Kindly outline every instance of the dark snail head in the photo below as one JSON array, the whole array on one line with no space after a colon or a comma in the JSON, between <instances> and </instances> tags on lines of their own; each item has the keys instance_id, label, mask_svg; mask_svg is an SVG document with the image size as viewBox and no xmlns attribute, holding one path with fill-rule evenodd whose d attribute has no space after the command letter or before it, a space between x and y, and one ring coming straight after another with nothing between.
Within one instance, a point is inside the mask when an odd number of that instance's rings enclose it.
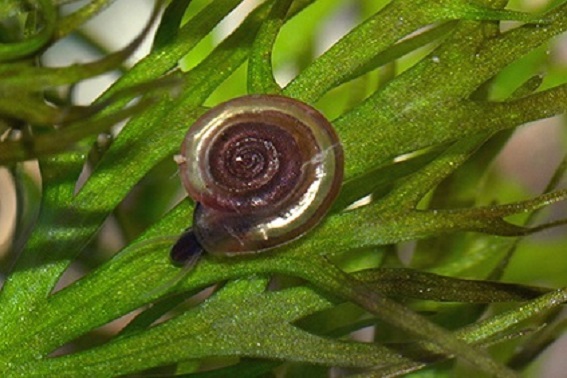
<instances>
[{"instance_id":1,"label":"dark snail head","mask_svg":"<svg viewBox=\"0 0 567 378\"><path fill-rule=\"evenodd\" d=\"M343 153L338 138L331 125L321 114L306 104L286 97L266 95L249 95L226 102L210 110L192 125L183 142L178 160L183 185L197 204L194 214L193 231L196 241L209 253L227 255L265 250L282 244L297 238L316 225L331 206L339 191L343 175Z\"/></svg>"}]
</instances>

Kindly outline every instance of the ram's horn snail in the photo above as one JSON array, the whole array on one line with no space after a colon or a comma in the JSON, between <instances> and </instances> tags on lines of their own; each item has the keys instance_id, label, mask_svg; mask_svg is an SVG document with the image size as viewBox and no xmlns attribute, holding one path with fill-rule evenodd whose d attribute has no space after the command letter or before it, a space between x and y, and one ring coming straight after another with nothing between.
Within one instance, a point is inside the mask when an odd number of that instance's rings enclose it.
<instances>
[{"instance_id":1,"label":"ram's horn snail","mask_svg":"<svg viewBox=\"0 0 567 378\"><path fill-rule=\"evenodd\" d=\"M329 209L339 192L343 176L343 151L337 136L330 123L316 109L296 100L276 95L250 95L231 100L212 108L192 125L181 146L181 155L177 157L183 184L188 193L197 203L194 213L193 228L179 239L198 243L206 252L219 255L233 255L263 251L296 239L315 226ZM176 245L172 250L172 259L177 262L183 258L182 246Z\"/></svg>"}]
</instances>

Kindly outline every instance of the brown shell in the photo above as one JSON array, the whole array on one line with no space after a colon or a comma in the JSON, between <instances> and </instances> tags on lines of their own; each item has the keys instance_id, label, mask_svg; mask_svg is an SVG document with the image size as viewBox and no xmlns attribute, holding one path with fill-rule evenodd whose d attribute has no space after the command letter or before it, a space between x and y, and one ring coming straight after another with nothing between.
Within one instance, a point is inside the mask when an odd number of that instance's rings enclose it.
<instances>
[{"instance_id":1,"label":"brown shell","mask_svg":"<svg viewBox=\"0 0 567 378\"><path fill-rule=\"evenodd\" d=\"M183 142L179 162L182 181L189 194L198 204L194 214L193 230L199 243L209 253L227 255L262 251L296 239L315 226L329 209L339 192L343 176L343 152L338 138L331 125L318 111L303 103L286 97L269 95L250 95L231 100L215 107L200 117L190 129Z\"/></svg>"}]
</instances>

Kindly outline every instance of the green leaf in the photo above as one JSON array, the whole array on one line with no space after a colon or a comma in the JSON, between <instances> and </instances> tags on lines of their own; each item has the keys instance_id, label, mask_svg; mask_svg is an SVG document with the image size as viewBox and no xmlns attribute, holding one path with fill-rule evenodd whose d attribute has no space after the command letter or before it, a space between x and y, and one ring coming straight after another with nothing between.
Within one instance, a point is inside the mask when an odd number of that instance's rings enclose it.
<instances>
[{"instance_id":1,"label":"green leaf","mask_svg":"<svg viewBox=\"0 0 567 378\"><path fill-rule=\"evenodd\" d=\"M174 41L178 34L179 29L185 12L192 0L174 0L166 7L159 26L156 32L154 39L152 50L158 50L165 47L168 44Z\"/></svg>"},{"instance_id":2,"label":"green leaf","mask_svg":"<svg viewBox=\"0 0 567 378\"><path fill-rule=\"evenodd\" d=\"M276 82L272 71L271 52L279 30L282 27L293 0L279 0L274 2L268 17L264 22L252 47L250 58L248 71L249 93L278 93L282 90Z\"/></svg>"},{"instance_id":3,"label":"green leaf","mask_svg":"<svg viewBox=\"0 0 567 378\"><path fill-rule=\"evenodd\" d=\"M526 287L519 285L485 281L461 280L408 269L378 269L357 272L354 276L361 281L372 283L372 287L375 291L383 293L389 296L400 297L407 297L439 301L467 302L480 303L516 301L531 299L550 290L534 287Z\"/></svg>"},{"instance_id":4,"label":"green leaf","mask_svg":"<svg viewBox=\"0 0 567 378\"><path fill-rule=\"evenodd\" d=\"M19 42L4 43L0 43L0 62L3 62L27 57L32 54L45 47L51 38L55 28L57 18L56 9L50 0L37 0L32 2L32 10L29 12L31 17L35 20L32 31L30 36ZM8 10L7 14L11 13Z\"/></svg>"},{"instance_id":5,"label":"green leaf","mask_svg":"<svg viewBox=\"0 0 567 378\"><path fill-rule=\"evenodd\" d=\"M54 69L40 66L43 52L112 2L92 0L70 16L56 18L63 2L7 1L0 9L0 115L0 162L17 172L36 164L42 182L37 218L17 209L18 236L32 230L0 293L0 369L4 376L105 376L135 374L214 376L253 376L269 374L275 367L281 376L325 374L332 367L353 369L365 376L394 376L420 371L437 376L468 375L514 376L527 368L566 328L558 316L565 301L564 234L551 244L545 239L531 241L523 236L566 223L562 215L539 220L553 204L566 199L567 191L559 185L567 167L560 164L543 194L533 195L490 166L518 125L566 112L567 87L562 70L545 51L553 38L567 30L565 0L540 16L504 9L505 1L374 1L268 0L249 12L230 34L221 38L219 23L243 3L239 0L173 0L153 16L160 20L151 52L131 68L122 67L147 30L123 49L90 63ZM280 93L308 103L330 116L344 147L346 178L338 200L318 227L302 237L268 252L238 257L204 255L195 266L178 268L170 262L168 253L180 234L190 225L195 203L174 193L181 192L173 157L192 122L217 102L244 93ZM121 67L123 75L91 105L76 106L72 90L89 78ZM319 57L313 57L320 30L334 26L333 11L346 18L350 31ZM298 73L283 90L274 80L282 67ZM377 332L366 342L351 339L350 334L371 326ZM112 258L103 253L117 236L125 245ZM95 141L98 133L116 129L104 146ZM516 28L502 32L501 20L520 21ZM74 267L87 272L69 283ZM100 334L118 323L120 329ZM127 118L119 131L113 125ZM548 287L533 286L545 279ZM10 256L1 266L12 265Z\"/></svg>"},{"instance_id":6,"label":"green leaf","mask_svg":"<svg viewBox=\"0 0 567 378\"><path fill-rule=\"evenodd\" d=\"M92 0L78 10L66 16L59 21L54 35L58 38L61 38L71 33L84 23L96 15L114 2L114 0Z\"/></svg>"}]
</instances>

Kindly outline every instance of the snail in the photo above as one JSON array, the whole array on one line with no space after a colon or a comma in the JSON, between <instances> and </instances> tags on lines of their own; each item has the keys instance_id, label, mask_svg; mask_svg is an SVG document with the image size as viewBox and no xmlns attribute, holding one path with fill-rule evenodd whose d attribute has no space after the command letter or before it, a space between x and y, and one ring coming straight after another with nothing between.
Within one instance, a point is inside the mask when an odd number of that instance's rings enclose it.
<instances>
[{"instance_id":1,"label":"snail","mask_svg":"<svg viewBox=\"0 0 567 378\"><path fill-rule=\"evenodd\" d=\"M329 121L315 109L297 100L277 95L246 95L221 104L209 110L192 125L182 143L181 154L176 157L183 185L196 204L193 216L193 226L182 235L172 249L170 256L173 262L179 264L198 259L203 250L214 255L231 256L265 251L297 239L318 224L338 195L343 177L343 152L338 137Z\"/></svg>"}]
</instances>

